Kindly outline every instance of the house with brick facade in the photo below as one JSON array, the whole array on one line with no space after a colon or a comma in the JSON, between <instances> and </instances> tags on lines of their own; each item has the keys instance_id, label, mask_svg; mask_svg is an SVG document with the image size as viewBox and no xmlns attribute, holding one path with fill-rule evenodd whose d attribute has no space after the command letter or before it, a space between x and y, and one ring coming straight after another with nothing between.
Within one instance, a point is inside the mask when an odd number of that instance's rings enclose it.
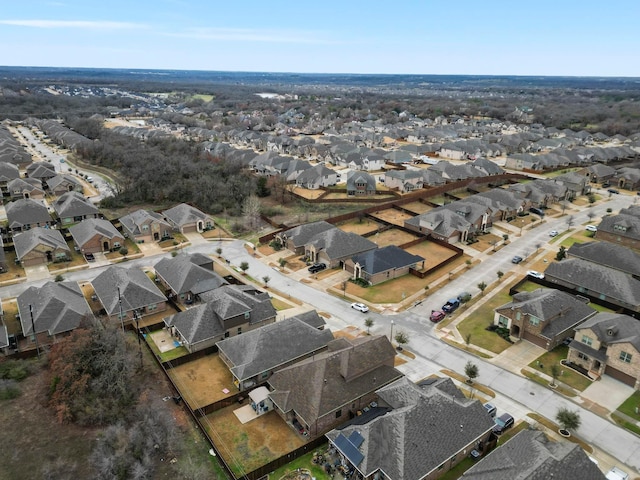
<instances>
[{"instance_id":1,"label":"house with brick facade","mask_svg":"<svg viewBox=\"0 0 640 480\"><path fill-rule=\"evenodd\" d=\"M136 242L142 243L145 242L159 242L164 239L171 237L171 233L173 229L172 225L164 219L161 214L151 211L140 209L120 218L123 230L129 238Z\"/></svg>"},{"instance_id":2,"label":"house with brick facade","mask_svg":"<svg viewBox=\"0 0 640 480\"><path fill-rule=\"evenodd\" d=\"M38 227L17 234L13 238L16 254L16 258L24 266L44 265L55 262L62 262L70 260L70 250L63 236L60 231L48 228Z\"/></svg>"},{"instance_id":3,"label":"house with brick facade","mask_svg":"<svg viewBox=\"0 0 640 480\"><path fill-rule=\"evenodd\" d=\"M8 182L6 189L12 199L25 198L25 199L30 198L39 200L44 199L45 193L40 180L28 178L18 178Z\"/></svg>"},{"instance_id":4,"label":"house with brick facade","mask_svg":"<svg viewBox=\"0 0 640 480\"><path fill-rule=\"evenodd\" d=\"M123 234L118 231L109 220L95 218L88 218L70 227L69 231L77 247L81 253L89 253L108 252L116 250L123 246L125 240Z\"/></svg>"},{"instance_id":5,"label":"house with brick facade","mask_svg":"<svg viewBox=\"0 0 640 480\"><path fill-rule=\"evenodd\" d=\"M494 320L494 325L508 329L511 337L526 340L550 351L562 342L565 338L573 336L573 329L597 313L597 311L584 302L569 294L558 290L541 288L531 292L521 292L514 295L512 301L495 309Z\"/></svg>"},{"instance_id":6,"label":"house with brick facade","mask_svg":"<svg viewBox=\"0 0 640 480\"><path fill-rule=\"evenodd\" d=\"M278 414L294 429L314 438L327 432L352 418L378 400L378 389L402 377L402 373L394 368L395 350L387 338L380 335L361 337L353 339L339 338L330 342L325 351L273 373L268 382L270 389L269 395Z\"/></svg>"},{"instance_id":7,"label":"house with brick facade","mask_svg":"<svg viewBox=\"0 0 640 480\"><path fill-rule=\"evenodd\" d=\"M89 218L99 218L100 213L97 207L89 200L80 193L76 191L68 191L56 199L52 204L52 206L59 218L61 224L64 226L76 223Z\"/></svg>"},{"instance_id":8,"label":"house with brick facade","mask_svg":"<svg viewBox=\"0 0 640 480\"><path fill-rule=\"evenodd\" d=\"M580 366L589 372L589 376L596 379L603 375L608 375L636 389L640 389L640 321L628 315L602 312L597 314L577 327L572 341L569 345L567 360Z\"/></svg>"},{"instance_id":9,"label":"house with brick facade","mask_svg":"<svg viewBox=\"0 0 640 480\"><path fill-rule=\"evenodd\" d=\"M354 280L360 278L373 285L408 274L411 269L418 270L424 268L425 258L412 254L394 245L390 245L385 247L374 249L361 254L356 255L345 261L345 270L351 273Z\"/></svg>"},{"instance_id":10,"label":"house with brick facade","mask_svg":"<svg viewBox=\"0 0 640 480\"><path fill-rule=\"evenodd\" d=\"M162 212L166 220L179 232L184 233L196 232L201 233L207 230L212 230L215 226L213 217L186 203L182 203Z\"/></svg>"},{"instance_id":11,"label":"house with brick facade","mask_svg":"<svg viewBox=\"0 0 640 480\"><path fill-rule=\"evenodd\" d=\"M622 209L618 215L610 215L603 217L601 222L598 227L597 237L598 239L622 245L633 249L640 250L640 206L633 206L625 209Z\"/></svg>"}]
</instances>

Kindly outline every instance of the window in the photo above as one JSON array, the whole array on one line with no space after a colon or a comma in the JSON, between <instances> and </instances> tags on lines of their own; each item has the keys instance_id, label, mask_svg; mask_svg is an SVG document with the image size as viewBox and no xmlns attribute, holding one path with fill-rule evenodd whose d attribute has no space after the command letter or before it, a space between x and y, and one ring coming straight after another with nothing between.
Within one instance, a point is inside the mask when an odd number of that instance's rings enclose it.
<instances>
[{"instance_id":1,"label":"window","mask_svg":"<svg viewBox=\"0 0 640 480\"><path fill-rule=\"evenodd\" d=\"M529 315L529 323L534 326L538 326L540 323L540 319L537 317L533 315Z\"/></svg>"},{"instance_id":2,"label":"window","mask_svg":"<svg viewBox=\"0 0 640 480\"><path fill-rule=\"evenodd\" d=\"M261 379L263 379L263 380L267 378L268 378L269 374L269 372L267 371L261 373Z\"/></svg>"},{"instance_id":3,"label":"window","mask_svg":"<svg viewBox=\"0 0 640 480\"><path fill-rule=\"evenodd\" d=\"M588 361L589 359L590 358L586 355L580 352L578 354L578 358L582 360Z\"/></svg>"},{"instance_id":4,"label":"window","mask_svg":"<svg viewBox=\"0 0 640 480\"><path fill-rule=\"evenodd\" d=\"M591 346L593 341L589 336L585 335L583 335L581 341L583 343L589 346Z\"/></svg>"},{"instance_id":5,"label":"window","mask_svg":"<svg viewBox=\"0 0 640 480\"><path fill-rule=\"evenodd\" d=\"M250 317L250 312L245 312L244 317L245 319L249 319Z\"/></svg>"},{"instance_id":6,"label":"window","mask_svg":"<svg viewBox=\"0 0 640 480\"><path fill-rule=\"evenodd\" d=\"M518 322L521 318L521 312L519 311L517 312L516 313L516 319Z\"/></svg>"},{"instance_id":7,"label":"window","mask_svg":"<svg viewBox=\"0 0 640 480\"><path fill-rule=\"evenodd\" d=\"M626 363L630 363L632 358L632 355L629 353L622 351L620 354L619 358L622 362Z\"/></svg>"},{"instance_id":8,"label":"window","mask_svg":"<svg viewBox=\"0 0 640 480\"><path fill-rule=\"evenodd\" d=\"M508 328L509 320L508 318L502 315L499 315L498 324L499 326L504 328Z\"/></svg>"},{"instance_id":9,"label":"window","mask_svg":"<svg viewBox=\"0 0 640 480\"><path fill-rule=\"evenodd\" d=\"M340 410L336 411L335 416L335 418L340 418L342 414L342 412L343 411Z\"/></svg>"},{"instance_id":10,"label":"window","mask_svg":"<svg viewBox=\"0 0 640 480\"><path fill-rule=\"evenodd\" d=\"M242 327L238 327L237 329L237 333L238 335L242 333Z\"/></svg>"},{"instance_id":11,"label":"window","mask_svg":"<svg viewBox=\"0 0 640 480\"><path fill-rule=\"evenodd\" d=\"M149 226L147 225L143 225L141 230L144 232L147 232L149 230Z\"/></svg>"}]
</instances>

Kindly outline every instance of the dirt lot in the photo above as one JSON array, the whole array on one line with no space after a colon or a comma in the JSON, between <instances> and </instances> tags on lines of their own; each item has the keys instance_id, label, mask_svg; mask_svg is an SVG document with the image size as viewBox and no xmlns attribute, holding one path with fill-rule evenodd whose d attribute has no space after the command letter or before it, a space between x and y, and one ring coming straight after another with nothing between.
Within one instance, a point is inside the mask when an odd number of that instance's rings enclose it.
<instances>
[{"instance_id":1,"label":"dirt lot","mask_svg":"<svg viewBox=\"0 0 640 480\"><path fill-rule=\"evenodd\" d=\"M237 388L233 383L233 378L227 367L216 353L201 358L169 370L169 375L178 387L183 398L193 409L199 408L228 397L237 392ZM222 389L227 389L229 393L224 393Z\"/></svg>"},{"instance_id":2,"label":"dirt lot","mask_svg":"<svg viewBox=\"0 0 640 480\"><path fill-rule=\"evenodd\" d=\"M238 477L301 446L305 443L306 437L301 436L285 423L275 411L271 411L243 425L233 413L240 405L233 405L206 416L204 420L205 427L223 457Z\"/></svg>"},{"instance_id":3,"label":"dirt lot","mask_svg":"<svg viewBox=\"0 0 640 480\"><path fill-rule=\"evenodd\" d=\"M373 232L377 231L382 225L368 218L360 220L361 219L352 219L351 221L339 224L337 227L346 232L354 233L360 235L364 235Z\"/></svg>"},{"instance_id":4,"label":"dirt lot","mask_svg":"<svg viewBox=\"0 0 640 480\"><path fill-rule=\"evenodd\" d=\"M393 228L383 232L377 233L367 238L376 243L379 247L383 247L391 245L396 245L396 246L404 244L416 239L418 236L402 231L402 230Z\"/></svg>"},{"instance_id":5,"label":"dirt lot","mask_svg":"<svg viewBox=\"0 0 640 480\"><path fill-rule=\"evenodd\" d=\"M503 238L500 236L493 234L484 234L486 235L481 235L477 237L478 242L471 244L470 247L480 252L484 252L485 251L493 246L493 242L502 244Z\"/></svg>"},{"instance_id":6,"label":"dirt lot","mask_svg":"<svg viewBox=\"0 0 640 480\"><path fill-rule=\"evenodd\" d=\"M406 251L412 254L422 256L425 260L425 265L424 269L427 270L443 262L455 254L453 251L432 242L426 241L405 249Z\"/></svg>"},{"instance_id":7,"label":"dirt lot","mask_svg":"<svg viewBox=\"0 0 640 480\"><path fill-rule=\"evenodd\" d=\"M404 221L414 217L411 215L398 210L391 208L372 213L371 216L374 218L378 218L392 224L402 226L404 225Z\"/></svg>"},{"instance_id":8,"label":"dirt lot","mask_svg":"<svg viewBox=\"0 0 640 480\"><path fill-rule=\"evenodd\" d=\"M431 211L435 207L432 207L424 203L420 202L414 202L407 204L403 205L403 208L415 213L417 215Z\"/></svg>"}]
</instances>

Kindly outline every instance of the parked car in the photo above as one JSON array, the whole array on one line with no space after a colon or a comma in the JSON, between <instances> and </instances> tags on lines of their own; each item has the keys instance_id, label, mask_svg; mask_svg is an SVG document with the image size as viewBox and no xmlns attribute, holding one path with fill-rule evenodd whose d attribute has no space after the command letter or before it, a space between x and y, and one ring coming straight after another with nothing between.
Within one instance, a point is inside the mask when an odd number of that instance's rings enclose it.
<instances>
[{"instance_id":1,"label":"parked car","mask_svg":"<svg viewBox=\"0 0 640 480\"><path fill-rule=\"evenodd\" d=\"M619 194L619 191L615 189L611 188L610 187L607 191L611 194Z\"/></svg>"},{"instance_id":2,"label":"parked car","mask_svg":"<svg viewBox=\"0 0 640 480\"><path fill-rule=\"evenodd\" d=\"M523 257L517 255L512 258L512 263L514 264L518 264L522 262L523 261Z\"/></svg>"},{"instance_id":3,"label":"parked car","mask_svg":"<svg viewBox=\"0 0 640 480\"><path fill-rule=\"evenodd\" d=\"M560 233L556 230L552 230L549 232L549 236L552 237L554 237L558 235Z\"/></svg>"},{"instance_id":4,"label":"parked car","mask_svg":"<svg viewBox=\"0 0 640 480\"><path fill-rule=\"evenodd\" d=\"M352 303L351 306L351 308L355 309L361 312L365 313L369 311L369 309L365 304L361 303Z\"/></svg>"},{"instance_id":5,"label":"parked car","mask_svg":"<svg viewBox=\"0 0 640 480\"><path fill-rule=\"evenodd\" d=\"M450 299L443 305L442 310L446 313L451 313L457 309L460 305L460 301L456 298L451 298L453 299Z\"/></svg>"},{"instance_id":6,"label":"parked car","mask_svg":"<svg viewBox=\"0 0 640 480\"><path fill-rule=\"evenodd\" d=\"M311 273L317 273L325 269L326 269L326 264L322 263L315 263L309 267L308 270Z\"/></svg>"},{"instance_id":7,"label":"parked car","mask_svg":"<svg viewBox=\"0 0 640 480\"><path fill-rule=\"evenodd\" d=\"M433 310L431 313L430 317L430 321L434 323L437 323L444 319L446 315L443 311L437 310Z\"/></svg>"},{"instance_id":8,"label":"parked car","mask_svg":"<svg viewBox=\"0 0 640 480\"><path fill-rule=\"evenodd\" d=\"M495 419L495 424L492 430L497 435L499 435L514 425L514 419L511 415L507 413L503 413L503 414L496 418Z\"/></svg>"},{"instance_id":9,"label":"parked car","mask_svg":"<svg viewBox=\"0 0 640 480\"><path fill-rule=\"evenodd\" d=\"M545 216L544 215L544 211L539 208L533 207L532 206L529 210L530 212L538 215L541 217Z\"/></svg>"},{"instance_id":10,"label":"parked car","mask_svg":"<svg viewBox=\"0 0 640 480\"><path fill-rule=\"evenodd\" d=\"M497 410L497 409L493 404L489 403L486 403L483 405L489 415L493 418L495 418Z\"/></svg>"},{"instance_id":11,"label":"parked car","mask_svg":"<svg viewBox=\"0 0 640 480\"><path fill-rule=\"evenodd\" d=\"M88 253L84 254L85 259L89 262L91 262L95 261L95 256L91 253Z\"/></svg>"},{"instance_id":12,"label":"parked car","mask_svg":"<svg viewBox=\"0 0 640 480\"><path fill-rule=\"evenodd\" d=\"M584 228L588 231L591 232L597 232L597 227L593 225L588 225Z\"/></svg>"},{"instance_id":13,"label":"parked car","mask_svg":"<svg viewBox=\"0 0 640 480\"><path fill-rule=\"evenodd\" d=\"M538 279L544 279L544 275L543 273L532 270L528 270L530 271L527 271L527 275Z\"/></svg>"},{"instance_id":14,"label":"parked car","mask_svg":"<svg viewBox=\"0 0 640 480\"><path fill-rule=\"evenodd\" d=\"M465 303L471 300L472 296L469 292L464 291L459 294L458 294L457 298L460 303Z\"/></svg>"},{"instance_id":15,"label":"parked car","mask_svg":"<svg viewBox=\"0 0 640 480\"><path fill-rule=\"evenodd\" d=\"M605 477L608 480L628 480L630 475L626 472L615 466L614 465L607 473Z\"/></svg>"}]
</instances>

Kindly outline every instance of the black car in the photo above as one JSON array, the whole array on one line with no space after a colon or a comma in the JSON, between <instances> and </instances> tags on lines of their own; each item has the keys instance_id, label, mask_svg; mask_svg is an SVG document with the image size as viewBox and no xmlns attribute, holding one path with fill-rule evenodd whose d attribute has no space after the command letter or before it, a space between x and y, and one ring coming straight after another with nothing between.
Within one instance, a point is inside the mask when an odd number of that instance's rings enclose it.
<instances>
[{"instance_id":1,"label":"black car","mask_svg":"<svg viewBox=\"0 0 640 480\"><path fill-rule=\"evenodd\" d=\"M507 413L503 413L503 414L496 418L495 419L495 424L492 430L497 435L499 435L514 425L514 419L511 415Z\"/></svg>"},{"instance_id":2,"label":"black car","mask_svg":"<svg viewBox=\"0 0 640 480\"><path fill-rule=\"evenodd\" d=\"M619 194L619 191L615 189L611 188L607 190L610 194Z\"/></svg>"},{"instance_id":3,"label":"black car","mask_svg":"<svg viewBox=\"0 0 640 480\"><path fill-rule=\"evenodd\" d=\"M523 257L517 255L512 258L512 263L514 264L518 264L522 262L523 261Z\"/></svg>"},{"instance_id":4,"label":"black car","mask_svg":"<svg viewBox=\"0 0 640 480\"><path fill-rule=\"evenodd\" d=\"M315 263L308 268L308 271L311 273L317 273L325 269L326 269L326 264L322 263Z\"/></svg>"},{"instance_id":5,"label":"black car","mask_svg":"<svg viewBox=\"0 0 640 480\"><path fill-rule=\"evenodd\" d=\"M88 253L84 254L85 258L88 262L92 262L95 261L95 256L91 253Z\"/></svg>"}]
</instances>

